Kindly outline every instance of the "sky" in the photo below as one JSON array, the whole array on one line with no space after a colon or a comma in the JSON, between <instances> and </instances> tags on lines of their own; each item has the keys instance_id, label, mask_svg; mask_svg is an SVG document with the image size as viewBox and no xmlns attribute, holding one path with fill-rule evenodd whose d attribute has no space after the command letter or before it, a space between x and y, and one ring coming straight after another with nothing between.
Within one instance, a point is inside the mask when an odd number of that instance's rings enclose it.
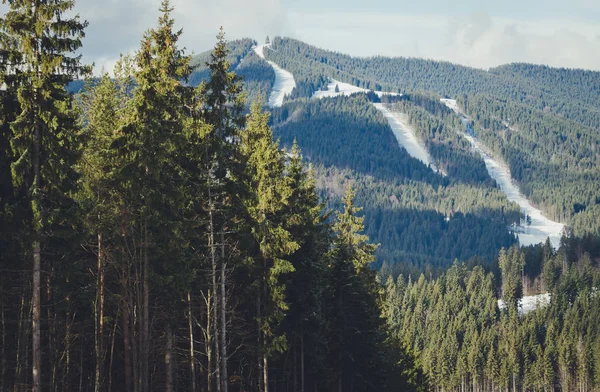
<instances>
[{"instance_id":1,"label":"sky","mask_svg":"<svg viewBox=\"0 0 600 392\"><path fill-rule=\"evenodd\" d=\"M220 26L224 27L228 39L250 37L262 42L266 36L290 36L320 47L357 56L385 55L390 56L418 57L449 61L474 67L487 68L511 62L526 62L561 67L600 70L600 0L469 0L463 1L421 0L171 0L175 10L173 14L177 28L183 28L181 43L189 53L198 53L210 49ZM83 51L85 63L95 63L97 72L103 67L110 71L120 53L135 52L145 30L156 25L160 0L76 0L75 10L84 19L89 21Z\"/></svg>"}]
</instances>

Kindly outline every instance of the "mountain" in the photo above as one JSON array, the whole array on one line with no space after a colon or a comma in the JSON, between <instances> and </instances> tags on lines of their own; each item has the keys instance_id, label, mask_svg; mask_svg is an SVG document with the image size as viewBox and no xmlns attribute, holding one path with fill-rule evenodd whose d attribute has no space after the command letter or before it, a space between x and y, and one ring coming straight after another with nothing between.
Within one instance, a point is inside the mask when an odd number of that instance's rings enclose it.
<instances>
[{"instance_id":1,"label":"mountain","mask_svg":"<svg viewBox=\"0 0 600 392\"><path fill-rule=\"evenodd\" d=\"M411 58L355 57L321 49L294 39L277 37L262 49L265 59L292 73L296 86L281 107L273 108L271 122L276 136L289 148L295 139L307 159L314 165L322 195L332 206L338 205L344 184L357 183L357 201L364 209L366 229L372 241L380 244L377 265L393 265L402 270L445 267L457 259L465 261L481 256L490 263L501 248L515 243L520 233L521 242L537 228L527 226L531 211L543 213L547 220L567 224L566 232L581 235L600 233L600 174L599 168L600 141L599 72L555 68L526 64L511 64L487 70L476 69L444 62ZM276 76L268 62L258 57L252 49L256 42L246 39L229 43L231 68L245 77L246 93L251 101L260 95L265 102L276 82ZM436 164L431 169L411 156L396 140L387 120L372 104L383 100L386 107L404 118L408 127ZM465 135L465 118L469 131L496 162L505 168L532 209L527 209L509 200L489 173L482 156L474 150ZM313 98L333 86L366 93L350 97L331 91L322 99ZM440 101L443 97L456 99L457 114ZM208 71L200 66L189 83L198 83ZM202 53L194 59L200 65L209 57ZM531 243L545 238L543 231Z\"/></svg>"}]
</instances>

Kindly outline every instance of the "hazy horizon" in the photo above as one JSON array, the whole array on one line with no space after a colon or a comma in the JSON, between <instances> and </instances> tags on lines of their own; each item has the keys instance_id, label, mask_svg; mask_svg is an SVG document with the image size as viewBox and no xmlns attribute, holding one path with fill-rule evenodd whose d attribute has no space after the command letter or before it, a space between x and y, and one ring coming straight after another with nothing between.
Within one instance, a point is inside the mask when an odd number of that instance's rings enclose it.
<instances>
[{"instance_id":1,"label":"hazy horizon","mask_svg":"<svg viewBox=\"0 0 600 392\"><path fill-rule=\"evenodd\" d=\"M525 1L509 0L501 2L467 0L460 2L432 0L426 4L419 2L381 0L375 4L356 0L330 0L326 2L314 0L173 0L175 25L184 30L180 45L187 47L188 53L199 53L212 48L219 26L223 25L228 39L249 37L261 42L267 36L288 36L322 48L357 56L370 56L374 55L414 57L442 60L483 69L513 62L523 62L560 67L600 70L600 2L589 0L558 1ZM94 0L77 0L75 11L89 22L83 49L84 61L88 63L96 62L97 73L103 66L110 70L120 53L134 52L138 47L144 31L156 25L160 0L107 0L99 4Z\"/></svg>"}]
</instances>

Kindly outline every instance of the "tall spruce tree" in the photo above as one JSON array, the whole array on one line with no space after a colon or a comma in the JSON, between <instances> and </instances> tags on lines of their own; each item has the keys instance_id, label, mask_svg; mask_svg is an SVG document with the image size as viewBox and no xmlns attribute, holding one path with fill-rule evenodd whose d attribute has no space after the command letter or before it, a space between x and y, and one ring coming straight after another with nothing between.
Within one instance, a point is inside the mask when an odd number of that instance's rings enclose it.
<instances>
[{"instance_id":1,"label":"tall spruce tree","mask_svg":"<svg viewBox=\"0 0 600 392\"><path fill-rule=\"evenodd\" d=\"M322 335L325 321L323 311L323 297L325 289L326 255L329 248L330 226L327 222L329 214L324 212L324 205L320 202L312 169L305 166L298 146L294 142L287 161L286 173L292 193L289 200L285 218L285 227L299 247L293 254L288 257L295 271L287 285L286 297L289 304L289 309L281 326L282 331L288 334L289 345L288 351L292 356L290 368L284 370L282 377L292 385L292 390L306 391L308 385L318 385L326 378L327 366L325 362L326 352L323 348L327 345Z\"/></svg>"},{"instance_id":2,"label":"tall spruce tree","mask_svg":"<svg viewBox=\"0 0 600 392\"><path fill-rule=\"evenodd\" d=\"M119 136L112 144L125 159L116 177L125 197L125 213L129 218L130 232L139 237L133 241L136 272L140 277L136 300L140 315L137 345L138 366L134 370L138 391L150 390L150 364L155 358L150 355L151 343L154 339L150 335L151 307L162 310L151 319L162 325L165 357L165 389L173 388L170 354L173 348L171 336L172 320L171 312L176 310L189 286L189 282L192 277L188 272L189 266L182 254L185 244L182 235L182 217L181 212L186 201L182 182L181 149L186 143L184 128L186 111L183 99L188 96L188 88L181 83L191 74L190 58L176 45L182 31L174 31L174 21L171 17L172 8L168 0L161 3L158 27L147 31L135 58L137 69L134 75L136 84L131 103L131 116L119 132ZM151 292L161 293L151 299Z\"/></svg>"},{"instance_id":3,"label":"tall spruce tree","mask_svg":"<svg viewBox=\"0 0 600 392\"><path fill-rule=\"evenodd\" d=\"M208 247L210 251L211 269L211 286L210 293L212 314L208 317L214 324L207 327L215 352L216 375L218 387L227 392L229 379L228 375L227 352L228 343L227 334L227 269L234 269L233 261L233 246L238 240L239 234L235 223L244 213L241 199L245 193L243 186L244 169L239 149L240 132L245 122L244 109L245 101L240 77L230 70L229 54L222 26L217 37L217 42L211 53L210 59L206 64L209 70L209 80L198 87L203 121L211 128L204 138L205 153L204 162L205 167L206 203L205 209L208 214ZM208 358L208 365L211 366L212 358ZM217 252L217 246L220 242L220 252Z\"/></svg>"},{"instance_id":4,"label":"tall spruce tree","mask_svg":"<svg viewBox=\"0 0 600 392\"><path fill-rule=\"evenodd\" d=\"M328 309L327 313L329 330L328 339L330 350L329 362L333 365L333 378L331 387L341 392L353 388L368 391L381 390L384 386L384 367L380 350L385 339L380 314L379 286L375 279L375 272L368 267L374 259L374 254L377 246L369 243L367 236L363 234L363 218L356 215L362 210L354 204L354 191L348 186L343 201L343 211L338 213L336 221L333 227L335 235L330 253L330 265L328 273Z\"/></svg>"},{"instance_id":5,"label":"tall spruce tree","mask_svg":"<svg viewBox=\"0 0 600 392\"><path fill-rule=\"evenodd\" d=\"M258 366L262 375L260 391L268 392L269 386L268 365L269 357L278 352L282 352L287 346L286 336L277 334L278 327L289 307L285 295L287 274L294 272L294 267L287 258L298 249L298 245L285 227L285 212L288 208L292 190L284 173L284 154L273 140L272 132L268 125L269 113L263 113L259 103L255 102L252 106L245 131L242 135L242 153L247 156L248 188L252 191L246 203L251 223L251 233L257 245L257 252L254 256L254 271L256 303L256 313L259 353Z\"/></svg>"},{"instance_id":6,"label":"tall spruce tree","mask_svg":"<svg viewBox=\"0 0 600 392\"><path fill-rule=\"evenodd\" d=\"M70 17L66 15L74 6L74 1L9 0L10 7L0 23L2 31L3 62L8 65L5 83L8 91L17 93L20 113L11 124L12 133L11 144L14 160L12 164L12 175L15 188L24 190L29 201L30 213L29 227L31 242L29 251L33 258L32 295L32 375L32 389L39 392L42 387L41 304L40 289L41 285L42 253L48 254L48 233L54 232L53 236L69 228L69 213L75 210L72 197L78 179L74 167L79 157L80 147L79 133L71 98L65 88L70 81L89 70L80 64L80 57L74 54L82 45L81 41L87 22L81 22L78 16Z\"/></svg>"}]
</instances>

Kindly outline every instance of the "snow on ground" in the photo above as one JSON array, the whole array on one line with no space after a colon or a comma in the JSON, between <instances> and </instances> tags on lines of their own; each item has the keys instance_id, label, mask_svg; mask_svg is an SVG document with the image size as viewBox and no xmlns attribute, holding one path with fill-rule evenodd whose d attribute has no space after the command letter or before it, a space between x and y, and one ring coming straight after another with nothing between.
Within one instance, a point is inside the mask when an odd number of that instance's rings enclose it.
<instances>
[{"instance_id":1,"label":"snow on ground","mask_svg":"<svg viewBox=\"0 0 600 392\"><path fill-rule=\"evenodd\" d=\"M441 99L441 102L445 104L448 108L452 109L455 113L460 114L458 108L457 101L452 99Z\"/></svg>"},{"instance_id":2,"label":"snow on ground","mask_svg":"<svg viewBox=\"0 0 600 392\"><path fill-rule=\"evenodd\" d=\"M356 93L365 93L370 91L350 84L342 82L332 79L330 79L330 82L327 87L327 91L319 90L313 94L313 98L328 98L340 96L349 96ZM335 91L337 85L339 92Z\"/></svg>"},{"instance_id":3,"label":"snow on ground","mask_svg":"<svg viewBox=\"0 0 600 392\"><path fill-rule=\"evenodd\" d=\"M436 170L431 158L426 150L418 141L412 129L408 125L406 116L402 114L392 112L383 105L385 104L377 103L373 106L384 115L390 126L400 145L405 148L408 153L413 157L418 159L427 165L431 165L432 169Z\"/></svg>"},{"instance_id":4,"label":"snow on ground","mask_svg":"<svg viewBox=\"0 0 600 392\"><path fill-rule=\"evenodd\" d=\"M526 314L536 309L548 306L551 300L551 293L546 293L532 296L526 296L520 299L518 304L519 308L519 313L522 315ZM501 310L506 308L505 302L502 299L498 299L498 306Z\"/></svg>"},{"instance_id":5,"label":"snow on ground","mask_svg":"<svg viewBox=\"0 0 600 392\"><path fill-rule=\"evenodd\" d=\"M394 113L389 110L382 103L373 103L374 107L383 114L390 126L399 144L413 157L420 160L426 165L431 165L432 170L436 170L431 158L424 147L418 141L413 131L408 124L406 117L399 113ZM358 93L366 93L370 91L350 84L338 81L334 79L330 79L327 89L318 91L313 94L313 98L321 99L322 98L330 98L340 96L348 96ZM379 92L375 92L379 97L386 95L402 95L397 93ZM336 85L338 90L336 93Z\"/></svg>"},{"instance_id":6,"label":"snow on ground","mask_svg":"<svg viewBox=\"0 0 600 392\"><path fill-rule=\"evenodd\" d=\"M293 75L289 72L281 68L273 62L267 60L268 64L274 69L276 77L268 102L269 107L281 107L283 104L284 97L291 94L296 85ZM264 48L271 45L258 45L253 48L256 54L261 58L266 60L264 54Z\"/></svg>"},{"instance_id":7,"label":"snow on ground","mask_svg":"<svg viewBox=\"0 0 600 392\"><path fill-rule=\"evenodd\" d=\"M313 94L313 98L328 98L340 96L349 96L356 93L366 93L372 91L367 89L366 89L355 86L348 83L338 81L334 79L330 78L330 81L327 87L327 91L323 90L318 91ZM403 94L388 92L376 91L375 94L380 98L385 95L400 96ZM338 89L338 92L336 92L336 85Z\"/></svg>"},{"instance_id":8,"label":"snow on ground","mask_svg":"<svg viewBox=\"0 0 600 392\"><path fill-rule=\"evenodd\" d=\"M544 242L549 237L553 246L558 249L561 236L564 228L564 224L552 221L543 215L541 211L533 206L521 192L512 180L509 169L504 165L491 157L485 150L485 147L481 144L479 140L472 136L463 133L463 135L471 144L484 160L487 169L491 177L496 180L501 189L506 195L508 200L516 202L520 207L523 213L529 216L532 224L525 226L518 227L517 234L521 245L532 245ZM443 100L441 101L450 108L461 115L465 120L466 116L458 111L455 100Z\"/></svg>"}]
</instances>

